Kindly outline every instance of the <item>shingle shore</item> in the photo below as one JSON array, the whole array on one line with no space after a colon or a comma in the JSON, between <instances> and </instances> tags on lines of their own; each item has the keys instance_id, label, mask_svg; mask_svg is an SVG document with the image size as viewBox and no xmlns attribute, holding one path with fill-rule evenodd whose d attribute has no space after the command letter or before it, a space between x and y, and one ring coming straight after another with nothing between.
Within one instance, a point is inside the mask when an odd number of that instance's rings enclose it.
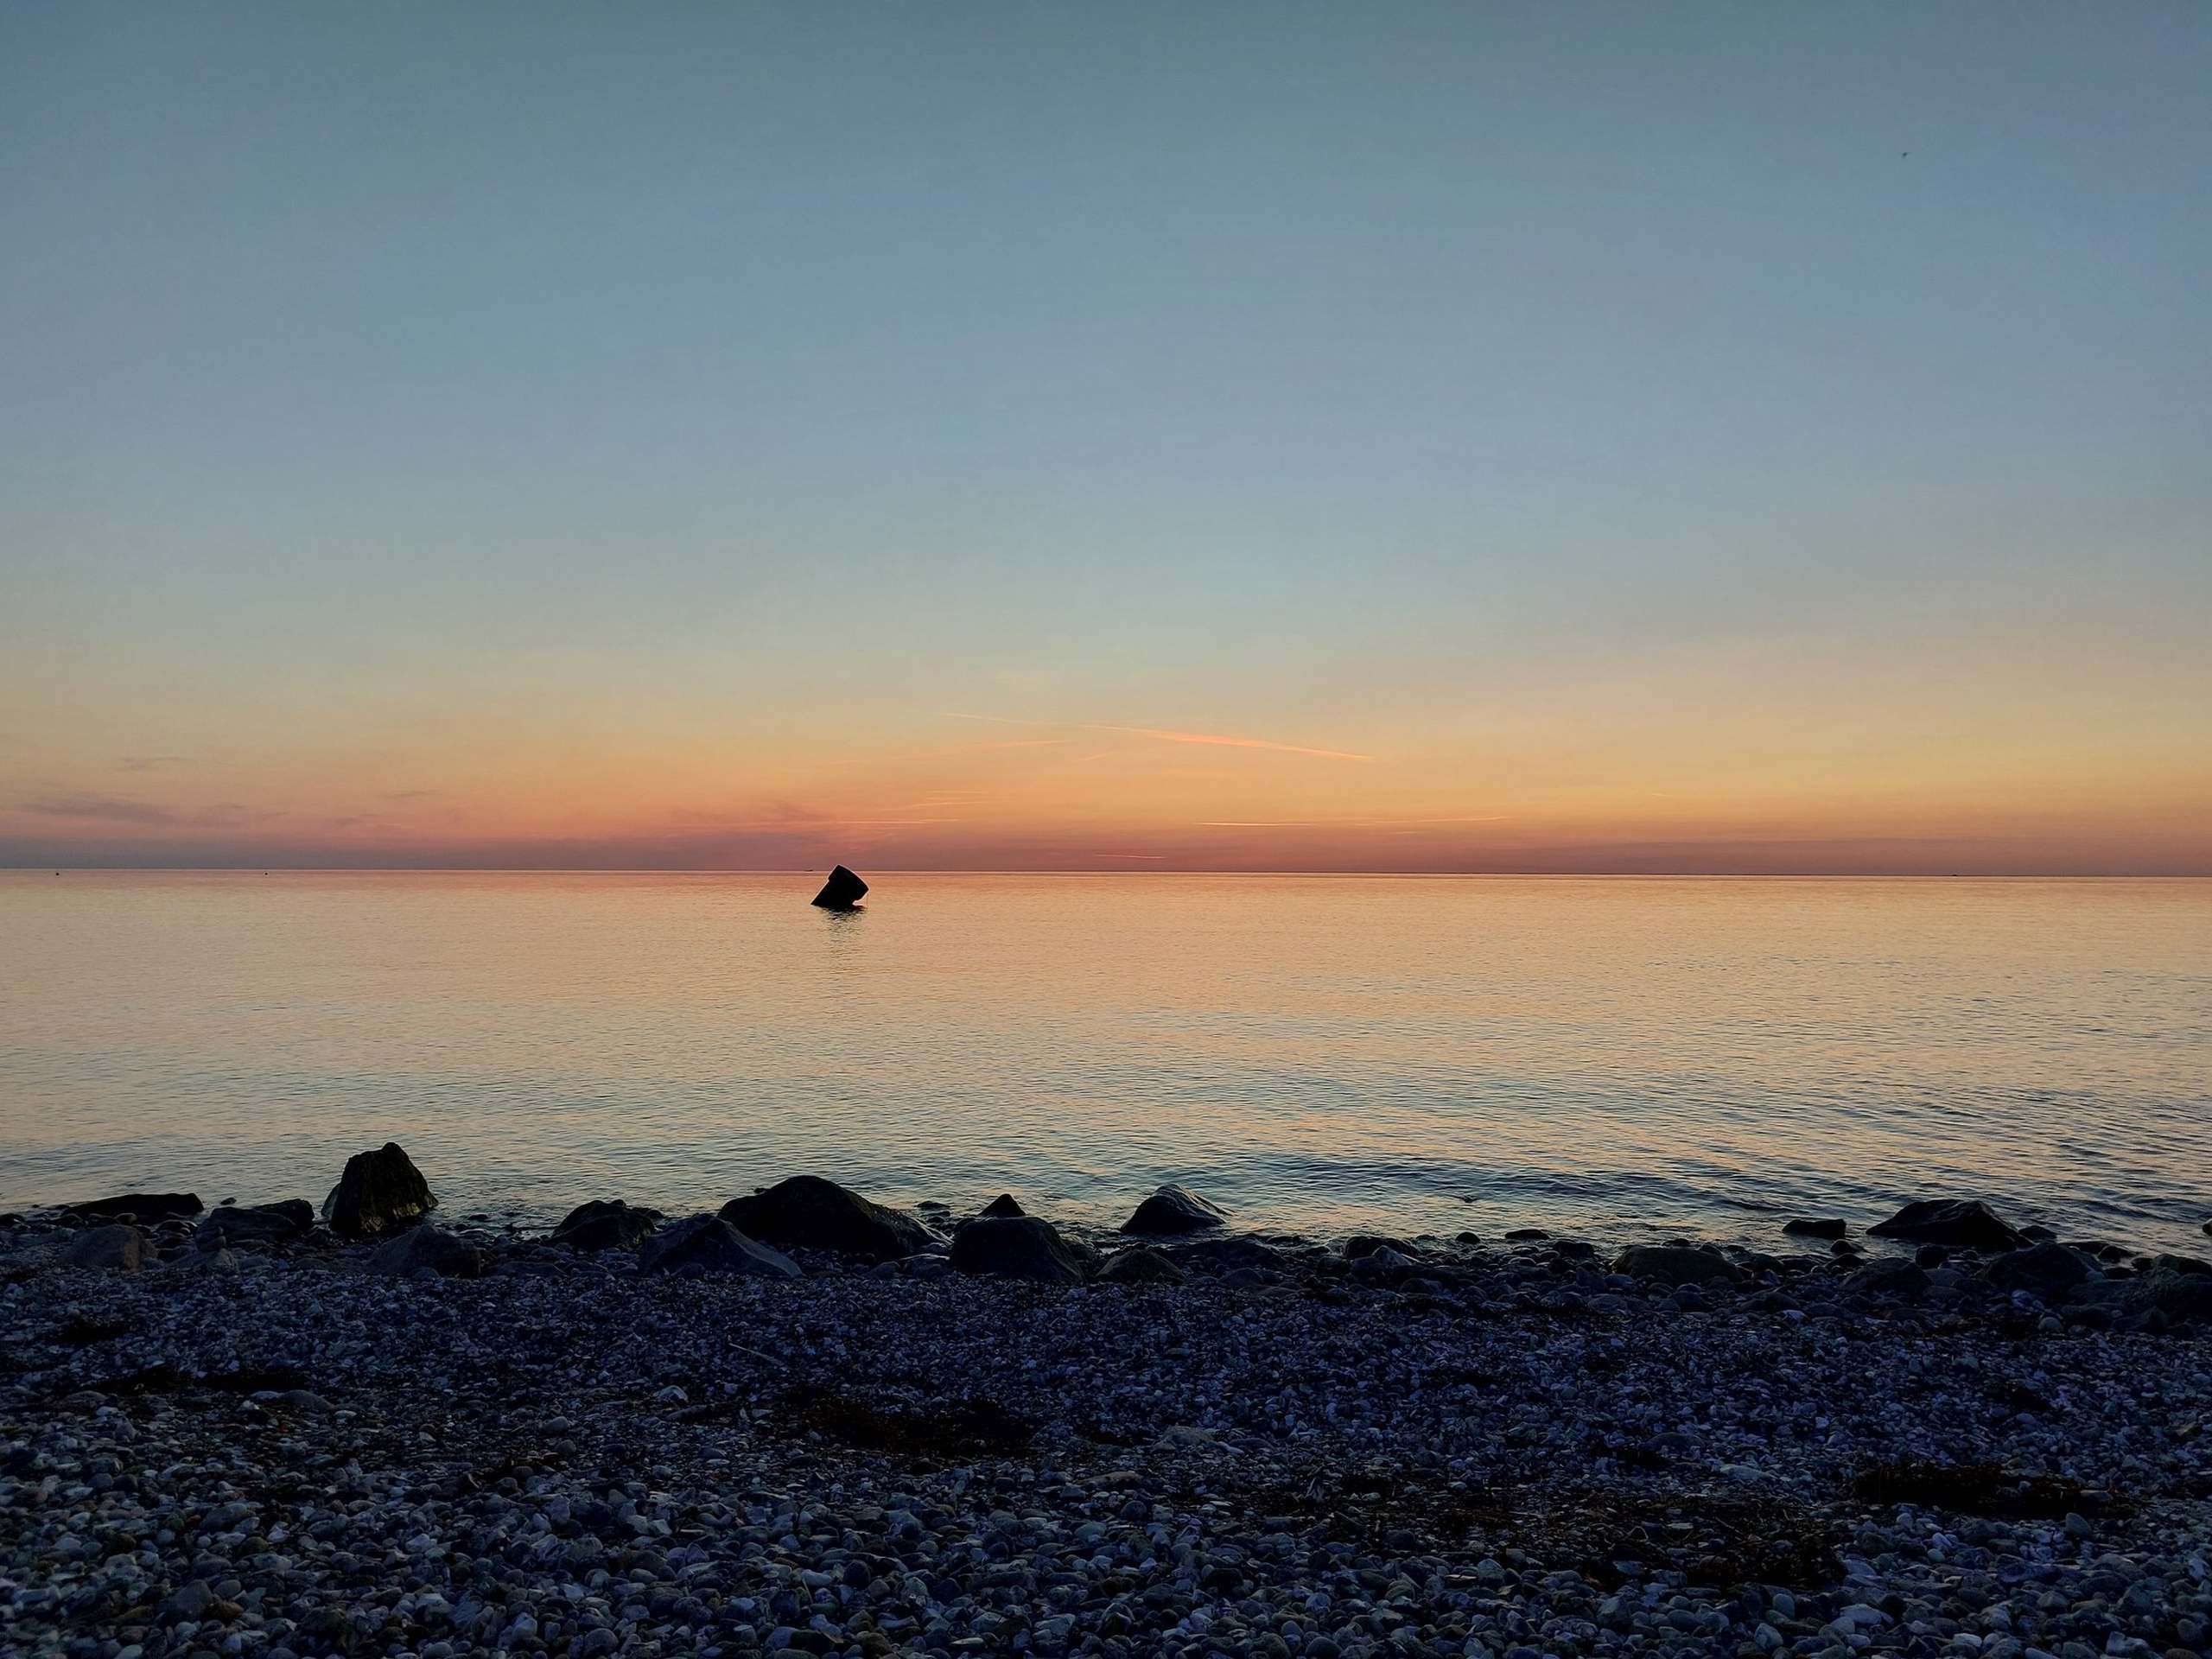
<instances>
[{"instance_id":1,"label":"shingle shore","mask_svg":"<svg viewBox=\"0 0 2212 1659\"><path fill-rule=\"evenodd\" d=\"M1938 1265L1920 1281L1819 1253L1734 1256L1738 1278L1696 1287L1612 1272L1571 1243L1361 1244L1362 1253L1236 1237L1179 1247L1186 1285L1060 1287L958 1275L934 1256L865 1268L798 1249L803 1279L639 1274L632 1255L486 1234L484 1278L375 1273L370 1243L200 1250L171 1223L135 1273L55 1266L79 1231L35 1220L0 1240L0 1649L77 1655L847 1654L1535 1655L1796 1652L2089 1656L2202 1651L2212 1620L2212 1466L2200 1427L2212 1409L2212 1351L2184 1294L2155 1319L2126 1300L2162 1266L2096 1300Z\"/></svg>"}]
</instances>

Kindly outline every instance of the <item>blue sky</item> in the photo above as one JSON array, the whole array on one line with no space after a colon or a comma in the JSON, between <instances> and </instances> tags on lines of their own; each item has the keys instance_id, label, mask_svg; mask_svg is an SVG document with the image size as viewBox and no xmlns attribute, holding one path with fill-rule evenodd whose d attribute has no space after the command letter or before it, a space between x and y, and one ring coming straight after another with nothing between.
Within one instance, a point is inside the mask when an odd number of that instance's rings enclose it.
<instances>
[{"instance_id":1,"label":"blue sky","mask_svg":"<svg viewBox=\"0 0 2212 1659\"><path fill-rule=\"evenodd\" d=\"M1206 8L15 7L0 25L0 855L346 850L351 778L456 804L438 821L378 810L395 858L591 836L651 843L683 812L748 822L764 799L874 810L807 770L823 741L891 753L957 738L948 712L1239 734L1384 756L1358 798L1291 770L1226 783L1219 811L1497 807L1538 840L1996 833L2128 847L2125 790L2162 813L2154 865L2205 855L2183 825L2207 798L2212 321L2199 292L2212 250L2212 18L2200 7ZM1602 741L1607 683L1652 726L1645 745L1702 804L1680 823L1622 815L1644 779ZM1201 779L1117 779L1139 836L1212 810ZM1077 787L1003 802L1058 853L1090 835ZM639 803L635 820L559 807L546 775L563 765ZM1577 806L1535 774L1583 744ZM1484 855L1470 841L1425 851L1446 868ZM121 817L36 810L108 801Z\"/></svg>"}]
</instances>

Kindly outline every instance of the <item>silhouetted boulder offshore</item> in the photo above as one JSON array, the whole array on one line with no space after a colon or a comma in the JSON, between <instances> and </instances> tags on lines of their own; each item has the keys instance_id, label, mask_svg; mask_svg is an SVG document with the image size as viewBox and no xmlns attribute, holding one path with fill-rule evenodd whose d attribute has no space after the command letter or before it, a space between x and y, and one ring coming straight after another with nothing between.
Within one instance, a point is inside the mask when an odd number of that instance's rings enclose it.
<instances>
[{"instance_id":1,"label":"silhouetted boulder offshore","mask_svg":"<svg viewBox=\"0 0 2212 1659\"><path fill-rule=\"evenodd\" d=\"M898 1260L920 1252L941 1241L916 1218L874 1203L823 1178L804 1175L790 1178L762 1192L726 1203L719 1215L744 1235L785 1249L815 1249L876 1262Z\"/></svg>"},{"instance_id":2,"label":"silhouetted boulder offshore","mask_svg":"<svg viewBox=\"0 0 2212 1659\"><path fill-rule=\"evenodd\" d=\"M2026 1242L2024 1235L2000 1218L1982 1200L1930 1200L1909 1203L1890 1217L1867 1229L1872 1236L1901 1238L1955 1248L1988 1251L2013 1250Z\"/></svg>"},{"instance_id":3,"label":"silhouetted boulder offshore","mask_svg":"<svg viewBox=\"0 0 2212 1659\"><path fill-rule=\"evenodd\" d=\"M1010 1193L1001 1193L980 1211L981 1217L988 1218L1020 1217L1027 1213Z\"/></svg>"},{"instance_id":4,"label":"silhouetted boulder offshore","mask_svg":"<svg viewBox=\"0 0 2212 1659\"><path fill-rule=\"evenodd\" d=\"M855 908L868 891L868 884L844 865L835 867L820 891L811 902L815 906L833 910L849 910Z\"/></svg>"},{"instance_id":5,"label":"silhouetted boulder offshore","mask_svg":"<svg viewBox=\"0 0 2212 1659\"><path fill-rule=\"evenodd\" d=\"M333 1232L347 1238L378 1237L405 1227L435 1207L435 1200L423 1176L397 1142L386 1142L381 1148L356 1154L347 1161L340 1181L322 1203L322 1214Z\"/></svg>"},{"instance_id":6,"label":"silhouetted boulder offshore","mask_svg":"<svg viewBox=\"0 0 2212 1659\"><path fill-rule=\"evenodd\" d=\"M1119 1230L1127 1236L1173 1236L1225 1225L1227 1212L1179 1185L1162 1185L1143 1202Z\"/></svg>"}]
</instances>

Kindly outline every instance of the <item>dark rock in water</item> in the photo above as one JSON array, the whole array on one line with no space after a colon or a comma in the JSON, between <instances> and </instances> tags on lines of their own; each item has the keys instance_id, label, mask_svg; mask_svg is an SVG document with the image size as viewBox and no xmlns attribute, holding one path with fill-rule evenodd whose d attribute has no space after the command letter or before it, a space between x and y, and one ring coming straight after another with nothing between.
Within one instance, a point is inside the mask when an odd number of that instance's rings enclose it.
<instances>
[{"instance_id":1,"label":"dark rock in water","mask_svg":"<svg viewBox=\"0 0 2212 1659\"><path fill-rule=\"evenodd\" d=\"M1048 1284L1075 1285L1090 1277L1099 1266L1096 1254L1083 1244L1063 1236L1049 1222L1028 1216L981 1217L958 1229L952 1238L950 1262L955 1269L969 1274L1021 1279Z\"/></svg>"},{"instance_id":2,"label":"dark rock in water","mask_svg":"<svg viewBox=\"0 0 2212 1659\"><path fill-rule=\"evenodd\" d=\"M980 1216L986 1218L1018 1217L1027 1215L1026 1211L1010 1193L1001 1193L982 1210Z\"/></svg>"},{"instance_id":3,"label":"dark rock in water","mask_svg":"<svg viewBox=\"0 0 2212 1659\"><path fill-rule=\"evenodd\" d=\"M1547 1230L1531 1227L1525 1227L1509 1230L1503 1236L1509 1242L1534 1242L1548 1240L1550 1236Z\"/></svg>"},{"instance_id":4,"label":"dark rock in water","mask_svg":"<svg viewBox=\"0 0 2212 1659\"><path fill-rule=\"evenodd\" d=\"M1612 1265L1612 1272L1675 1287L1690 1284L1738 1283L1748 1276L1744 1270L1714 1250L1673 1245L1632 1245L1623 1250Z\"/></svg>"},{"instance_id":5,"label":"dark rock in water","mask_svg":"<svg viewBox=\"0 0 2212 1659\"><path fill-rule=\"evenodd\" d=\"M639 1249L639 1268L641 1272L684 1274L728 1274L792 1280L801 1276L798 1265L781 1252L745 1236L718 1214L702 1214L671 1224L646 1239Z\"/></svg>"},{"instance_id":6,"label":"dark rock in water","mask_svg":"<svg viewBox=\"0 0 2212 1659\"><path fill-rule=\"evenodd\" d=\"M383 1236L411 1224L435 1206L435 1201L423 1176L397 1142L387 1142L380 1148L355 1154L347 1161L339 1183L323 1201L322 1216L334 1232L343 1237L359 1239Z\"/></svg>"},{"instance_id":7,"label":"dark rock in water","mask_svg":"<svg viewBox=\"0 0 2212 1659\"><path fill-rule=\"evenodd\" d=\"M1895 1259L1875 1262L1852 1273L1842 1282L1845 1292L1853 1295L1881 1297L1894 1300L1917 1300L1927 1294L1932 1283L1926 1273L1915 1263Z\"/></svg>"},{"instance_id":8,"label":"dark rock in water","mask_svg":"<svg viewBox=\"0 0 2212 1659\"><path fill-rule=\"evenodd\" d=\"M93 1271L137 1271L152 1253L148 1236L137 1227L122 1224L111 1224L87 1230L70 1239L58 1256L63 1266Z\"/></svg>"},{"instance_id":9,"label":"dark rock in water","mask_svg":"<svg viewBox=\"0 0 2212 1659\"><path fill-rule=\"evenodd\" d=\"M127 1219L146 1224L198 1215L205 1207L196 1193L134 1193L64 1205L62 1212L79 1218L106 1221Z\"/></svg>"},{"instance_id":10,"label":"dark rock in water","mask_svg":"<svg viewBox=\"0 0 2212 1659\"><path fill-rule=\"evenodd\" d=\"M1846 1222L1840 1218L1800 1218L1787 1221L1782 1230L1787 1236L1835 1240L1842 1238L1847 1230Z\"/></svg>"},{"instance_id":11,"label":"dark rock in water","mask_svg":"<svg viewBox=\"0 0 2212 1659\"><path fill-rule=\"evenodd\" d=\"M1383 1249L1389 1249L1410 1260L1417 1259L1424 1253L1412 1243L1392 1236L1358 1235L1347 1239L1343 1247L1343 1255L1349 1260L1357 1260Z\"/></svg>"},{"instance_id":12,"label":"dark rock in water","mask_svg":"<svg viewBox=\"0 0 2212 1659\"><path fill-rule=\"evenodd\" d=\"M1125 1236L1173 1236L1220 1227L1228 1220L1225 1211L1180 1185L1171 1184L1160 1186L1141 1204L1120 1230Z\"/></svg>"},{"instance_id":13,"label":"dark rock in water","mask_svg":"<svg viewBox=\"0 0 2212 1659\"><path fill-rule=\"evenodd\" d=\"M2202 1224L2202 1230L2209 1236L2212 1236L2212 1219L2209 1219Z\"/></svg>"},{"instance_id":14,"label":"dark rock in water","mask_svg":"<svg viewBox=\"0 0 2212 1659\"><path fill-rule=\"evenodd\" d=\"M812 901L815 906L834 910L849 910L855 908L868 891L868 885L848 868L841 864L835 867L820 891Z\"/></svg>"},{"instance_id":15,"label":"dark rock in water","mask_svg":"<svg viewBox=\"0 0 2212 1659\"><path fill-rule=\"evenodd\" d=\"M2162 1252L2152 1257L2151 1266L2152 1270L2163 1269L2187 1275L2212 1275L2212 1263L2198 1258L2183 1256Z\"/></svg>"},{"instance_id":16,"label":"dark rock in water","mask_svg":"<svg viewBox=\"0 0 2212 1659\"><path fill-rule=\"evenodd\" d=\"M1986 1269L1987 1282L2002 1290L2024 1290L2042 1294L2060 1294L2088 1281L2094 1272L2088 1262L2074 1251L2056 1243L2044 1243L1997 1257Z\"/></svg>"},{"instance_id":17,"label":"dark rock in water","mask_svg":"<svg viewBox=\"0 0 2212 1659\"><path fill-rule=\"evenodd\" d=\"M200 1249L211 1251L241 1244L276 1244L293 1242L306 1236L314 1230L314 1210L306 1199L291 1199L260 1205L219 1208L208 1213L194 1231L194 1243Z\"/></svg>"},{"instance_id":18,"label":"dark rock in water","mask_svg":"<svg viewBox=\"0 0 2212 1659\"><path fill-rule=\"evenodd\" d=\"M823 1178L804 1175L789 1178L762 1192L725 1204L720 1216L746 1236L780 1247L822 1249L874 1262L893 1261L918 1253L938 1239L914 1217L874 1203Z\"/></svg>"},{"instance_id":19,"label":"dark rock in water","mask_svg":"<svg viewBox=\"0 0 2212 1659\"><path fill-rule=\"evenodd\" d=\"M588 1251L634 1246L648 1236L664 1218L662 1212L648 1208L629 1206L624 1200L591 1200L572 1210L554 1229L550 1240L573 1249Z\"/></svg>"},{"instance_id":20,"label":"dark rock in water","mask_svg":"<svg viewBox=\"0 0 2212 1659\"><path fill-rule=\"evenodd\" d=\"M2021 1247L2025 1236L2005 1222L1980 1199L1921 1200L1905 1205L1891 1217L1869 1228L1870 1234L1986 1251L2011 1250Z\"/></svg>"},{"instance_id":21,"label":"dark rock in water","mask_svg":"<svg viewBox=\"0 0 2212 1659\"><path fill-rule=\"evenodd\" d=\"M1121 1250L1107 1259L1096 1275L1097 1282L1131 1286L1151 1285L1178 1285L1186 1282L1187 1274L1163 1253L1150 1247L1140 1245Z\"/></svg>"},{"instance_id":22,"label":"dark rock in water","mask_svg":"<svg viewBox=\"0 0 2212 1659\"><path fill-rule=\"evenodd\" d=\"M372 1271L400 1278L425 1271L447 1277L475 1278L483 1276L492 1264L488 1253L481 1248L424 1223L410 1228L380 1245L369 1258Z\"/></svg>"}]
</instances>

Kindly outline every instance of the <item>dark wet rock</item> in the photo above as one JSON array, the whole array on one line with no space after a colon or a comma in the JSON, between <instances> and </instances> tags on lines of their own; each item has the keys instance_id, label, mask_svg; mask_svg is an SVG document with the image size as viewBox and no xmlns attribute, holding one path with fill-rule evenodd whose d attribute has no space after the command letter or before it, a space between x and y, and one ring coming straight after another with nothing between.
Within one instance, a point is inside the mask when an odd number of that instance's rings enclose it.
<instances>
[{"instance_id":1,"label":"dark wet rock","mask_svg":"<svg viewBox=\"0 0 2212 1659\"><path fill-rule=\"evenodd\" d=\"M746 1236L720 1215L702 1214L672 1223L648 1237L639 1248L639 1268L642 1272L685 1274L731 1274L792 1280L801 1276L798 1265L780 1251Z\"/></svg>"},{"instance_id":2,"label":"dark wet rock","mask_svg":"<svg viewBox=\"0 0 2212 1659\"><path fill-rule=\"evenodd\" d=\"M2094 1272L2089 1262L2075 1252L2056 1243L2044 1243L1998 1257L1988 1264L1985 1275L1990 1284L2002 1290L2025 1290L2042 1294L2062 1294L2088 1281Z\"/></svg>"},{"instance_id":3,"label":"dark wet rock","mask_svg":"<svg viewBox=\"0 0 2212 1659\"><path fill-rule=\"evenodd\" d=\"M1186 1274L1166 1255L1151 1247L1141 1245L1122 1249L1107 1259L1096 1275L1099 1282L1130 1286L1150 1285L1178 1285L1186 1282Z\"/></svg>"},{"instance_id":4,"label":"dark wet rock","mask_svg":"<svg viewBox=\"0 0 2212 1659\"><path fill-rule=\"evenodd\" d=\"M631 1206L624 1200L591 1200L569 1211L552 1231L551 1241L575 1249L591 1251L611 1248L630 1248L642 1242L665 1218L661 1211L649 1208Z\"/></svg>"},{"instance_id":5,"label":"dark wet rock","mask_svg":"<svg viewBox=\"0 0 2212 1659\"><path fill-rule=\"evenodd\" d=\"M1125 1235L1149 1236L1173 1236L1221 1227L1227 1222L1226 1211L1177 1184L1162 1185L1141 1204L1120 1230Z\"/></svg>"},{"instance_id":6,"label":"dark wet rock","mask_svg":"<svg viewBox=\"0 0 2212 1659\"><path fill-rule=\"evenodd\" d=\"M780 1247L820 1249L873 1262L893 1261L921 1252L938 1241L937 1236L910 1215L875 1204L823 1178L804 1175L789 1178L762 1192L725 1204L720 1216L747 1237Z\"/></svg>"},{"instance_id":7,"label":"dark wet rock","mask_svg":"<svg viewBox=\"0 0 2212 1659\"><path fill-rule=\"evenodd\" d=\"M985 1218L1018 1217L1027 1215L1026 1211L1010 1193L1001 1193L982 1210L979 1215Z\"/></svg>"},{"instance_id":8,"label":"dark wet rock","mask_svg":"<svg viewBox=\"0 0 2212 1659\"><path fill-rule=\"evenodd\" d=\"M1985 1251L2011 1250L2019 1248L2026 1236L1998 1217L1984 1201L1972 1199L1914 1201L1867 1230L1872 1235Z\"/></svg>"},{"instance_id":9,"label":"dark wet rock","mask_svg":"<svg viewBox=\"0 0 2212 1659\"><path fill-rule=\"evenodd\" d=\"M855 908L868 891L868 885L848 868L841 864L835 867L820 891L811 902L815 906L834 910L849 910Z\"/></svg>"},{"instance_id":10,"label":"dark wet rock","mask_svg":"<svg viewBox=\"0 0 2212 1659\"><path fill-rule=\"evenodd\" d=\"M445 1277L479 1278L488 1271L492 1258L483 1248L425 1223L407 1229L382 1244L371 1255L369 1264L373 1272L401 1278L425 1271Z\"/></svg>"},{"instance_id":11,"label":"dark wet rock","mask_svg":"<svg viewBox=\"0 0 2212 1659\"><path fill-rule=\"evenodd\" d=\"M1392 1250L1410 1260L1418 1259L1424 1252L1409 1242L1389 1236L1357 1235L1347 1239L1343 1247L1343 1255L1349 1260L1357 1260L1383 1249Z\"/></svg>"},{"instance_id":12,"label":"dark wet rock","mask_svg":"<svg viewBox=\"0 0 2212 1659\"><path fill-rule=\"evenodd\" d=\"M1799 1217L1785 1222L1783 1231L1787 1236L1835 1240L1843 1238L1847 1230L1846 1222L1840 1218L1811 1218Z\"/></svg>"},{"instance_id":13,"label":"dark wet rock","mask_svg":"<svg viewBox=\"0 0 2212 1659\"><path fill-rule=\"evenodd\" d=\"M1612 1271L1641 1280L1672 1286L1741 1283L1748 1276L1743 1269L1714 1250L1674 1245L1632 1245L1622 1251L1612 1265Z\"/></svg>"},{"instance_id":14,"label":"dark wet rock","mask_svg":"<svg viewBox=\"0 0 2212 1659\"><path fill-rule=\"evenodd\" d=\"M2123 1306L2137 1317L2154 1313L2176 1323L2212 1324L2212 1277L2154 1267L2126 1282L2122 1296Z\"/></svg>"},{"instance_id":15,"label":"dark wet rock","mask_svg":"<svg viewBox=\"0 0 2212 1659\"><path fill-rule=\"evenodd\" d=\"M123 1224L109 1224L74 1236L63 1245L58 1258L62 1266L92 1271L137 1271L153 1254L148 1236L137 1227Z\"/></svg>"},{"instance_id":16,"label":"dark wet rock","mask_svg":"<svg viewBox=\"0 0 2212 1659\"><path fill-rule=\"evenodd\" d=\"M1924 1269L1931 1269L1943 1266L1949 1260L1950 1251L1947 1247L1937 1244L1923 1244L1915 1253L1914 1262Z\"/></svg>"},{"instance_id":17,"label":"dark wet rock","mask_svg":"<svg viewBox=\"0 0 2212 1659\"><path fill-rule=\"evenodd\" d=\"M1842 1287L1847 1294L1890 1300L1916 1300L1927 1295L1933 1284L1927 1272L1914 1262L1893 1258L1873 1262L1853 1272L1844 1280Z\"/></svg>"},{"instance_id":18,"label":"dark wet rock","mask_svg":"<svg viewBox=\"0 0 2212 1659\"><path fill-rule=\"evenodd\" d=\"M2212 1219L2209 1219L2202 1224L2202 1230L2208 1236L2212 1236Z\"/></svg>"},{"instance_id":19,"label":"dark wet rock","mask_svg":"<svg viewBox=\"0 0 2212 1659\"><path fill-rule=\"evenodd\" d=\"M1546 1241L1551 1236L1547 1230L1531 1227L1522 1227L1508 1230L1503 1236L1507 1242L1516 1243Z\"/></svg>"},{"instance_id":20,"label":"dark wet rock","mask_svg":"<svg viewBox=\"0 0 2212 1659\"><path fill-rule=\"evenodd\" d=\"M205 1207L196 1193L132 1193L64 1205L62 1212L80 1219L106 1221L131 1220L145 1225L168 1219L198 1215Z\"/></svg>"},{"instance_id":21,"label":"dark wet rock","mask_svg":"<svg viewBox=\"0 0 2212 1659\"><path fill-rule=\"evenodd\" d=\"M2197 1275L2212 1274L2212 1262L2162 1252L2152 1257L2151 1267L2154 1269L2161 1268L2184 1274Z\"/></svg>"},{"instance_id":22,"label":"dark wet rock","mask_svg":"<svg viewBox=\"0 0 2212 1659\"><path fill-rule=\"evenodd\" d=\"M1351 1268L1359 1278L1390 1283L1397 1281L1418 1271L1422 1264L1414 1257L1396 1248L1385 1244L1351 1259Z\"/></svg>"},{"instance_id":23,"label":"dark wet rock","mask_svg":"<svg viewBox=\"0 0 2212 1659\"><path fill-rule=\"evenodd\" d=\"M243 1244L272 1245L295 1242L306 1236L314 1230L314 1209L306 1199L290 1199L259 1205L220 1207L208 1213L195 1230L193 1239L200 1249L212 1251Z\"/></svg>"},{"instance_id":24,"label":"dark wet rock","mask_svg":"<svg viewBox=\"0 0 2212 1659\"><path fill-rule=\"evenodd\" d=\"M1071 1285L1083 1282L1097 1269L1096 1253L1079 1243L1065 1237L1047 1221L1029 1216L981 1217L960 1228L953 1236L950 1260L955 1269L966 1274L1023 1279L1042 1283Z\"/></svg>"},{"instance_id":25,"label":"dark wet rock","mask_svg":"<svg viewBox=\"0 0 2212 1659\"><path fill-rule=\"evenodd\" d=\"M380 1148L355 1154L346 1163L339 1183L323 1201L322 1214L332 1231L342 1237L359 1239L382 1237L410 1224L435 1207L435 1200L423 1176L397 1142L387 1142Z\"/></svg>"},{"instance_id":26,"label":"dark wet rock","mask_svg":"<svg viewBox=\"0 0 2212 1659\"><path fill-rule=\"evenodd\" d=\"M1194 1240L1168 1247L1165 1254L1179 1267L1219 1275L1249 1268L1280 1273L1288 1263L1283 1252L1259 1239L1249 1237L1221 1237Z\"/></svg>"}]
</instances>

